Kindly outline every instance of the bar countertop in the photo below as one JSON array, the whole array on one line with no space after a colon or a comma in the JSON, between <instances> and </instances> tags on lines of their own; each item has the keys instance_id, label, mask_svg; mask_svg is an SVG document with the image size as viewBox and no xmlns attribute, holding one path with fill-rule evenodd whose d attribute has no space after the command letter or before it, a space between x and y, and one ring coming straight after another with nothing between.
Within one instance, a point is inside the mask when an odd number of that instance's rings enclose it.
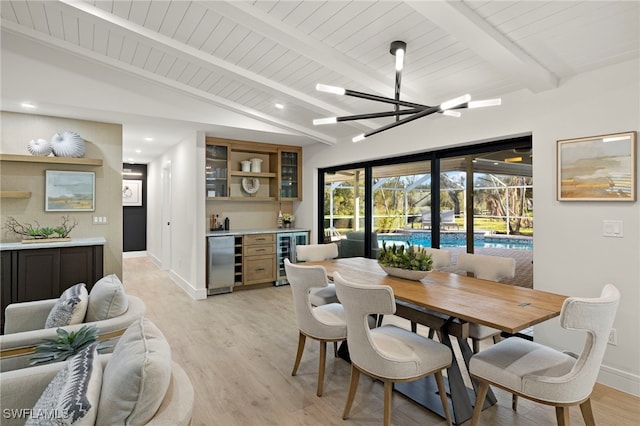
<instances>
[{"instance_id":1,"label":"bar countertop","mask_svg":"<svg viewBox=\"0 0 640 426\"><path fill-rule=\"evenodd\" d=\"M231 230L211 231L206 233L204 237L221 236L237 236L251 234L283 233L300 232L307 232L311 231L307 228L269 228L267 229L255 229L235 230Z\"/></svg>"}]
</instances>

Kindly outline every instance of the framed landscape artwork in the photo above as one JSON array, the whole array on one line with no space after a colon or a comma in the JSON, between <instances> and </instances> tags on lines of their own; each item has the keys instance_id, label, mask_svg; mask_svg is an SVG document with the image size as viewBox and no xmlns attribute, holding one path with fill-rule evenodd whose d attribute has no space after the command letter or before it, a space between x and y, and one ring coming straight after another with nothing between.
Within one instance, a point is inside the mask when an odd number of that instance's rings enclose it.
<instances>
[{"instance_id":1,"label":"framed landscape artwork","mask_svg":"<svg viewBox=\"0 0 640 426\"><path fill-rule=\"evenodd\" d=\"M562 140L557 140L557 196L559 201L636 201L636 131L630 132Z\"/></svg>"},{"instance_id":2,"label":"framed landscape artwork","mask_svg":"<svg viewBox=\"0 0 640 426\"><path fill-rule=\"evenodd\" d=\"M60 171L46 170L45 199L45 211L95 211L95 172Z\"/></svg>"},{"instance_id":3,"label":"framed landscape artwork","mask_svg":"<svg viewBox=\"0 0 640 426\"><path fill-rule=\"evenodd\" d=\"M142 206L142 180L122 180L122 188L123 206Z\"/></svg>"}]
</instances>

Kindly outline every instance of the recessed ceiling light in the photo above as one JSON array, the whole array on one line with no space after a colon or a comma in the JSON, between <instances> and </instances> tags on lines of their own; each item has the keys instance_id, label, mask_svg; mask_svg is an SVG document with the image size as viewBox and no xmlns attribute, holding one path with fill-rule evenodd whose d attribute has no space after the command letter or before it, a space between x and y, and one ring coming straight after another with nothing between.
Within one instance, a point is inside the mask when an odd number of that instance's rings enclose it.
<instances>
[{"instance_id":1,"label":"recessed ceiling light","mask_svg":"<svg viewBox=\"0 0 640 426\"><path fill-rule=\"evenodd\" d=\"M284 109L284 105L280 103L277 103L273 105L278 109Z\"/></svg>"},{"instance_id":2,"label":"recessed ceiling light","mask_svg":"<svg viewBox=\"0 0 640 426\"><path fill-rule=\"evenodd\" d=\"M141 149L136 149L135 152L139 154L142 152Z\"/></svg>"},{"instance_id":3,"label":"recessed ceiling light","mask_svg":"<svg viewBox=\"0 0 640 426\"><path fill-rule=\"evenodd\" d=\"M21 106L22 107L26 109L35 109L36 107L35 105L29 102L24 102L20 104Z\"/></svg>"},{"instance_id":4,"label":"recessed ceiling light","mask_svg":"<svg viewBox=\"0 0 640 426\"><path fill-rule=\"evenodd\" d=\"M153 141L153 138L151 137L145 137L144 140L147 141Z\"/></svg>"}]
</instances>

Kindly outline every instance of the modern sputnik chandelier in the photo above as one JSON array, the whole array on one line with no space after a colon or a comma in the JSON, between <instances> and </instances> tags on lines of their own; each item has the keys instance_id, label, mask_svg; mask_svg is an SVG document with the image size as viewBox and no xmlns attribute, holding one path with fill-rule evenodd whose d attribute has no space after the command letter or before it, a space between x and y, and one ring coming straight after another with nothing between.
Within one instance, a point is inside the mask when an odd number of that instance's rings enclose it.
<instances>
[{"instance_id":1,"label":"modern sputnik chandelier","mask_svg":"<svg viewBox=\"0 0 640 426\"><path fill-rule=\"evenodd\" d=\"M417 119L436 113L454 117L461 117L460 112L453 110L458 109L474 108L501 105L501 98L476 101L471 101L471 96L467 94L442 103L436 106L429 106L400 100L400 93L404 56L406 52L406 43L402 41L393 41L390 46L390 53L395 56L395 98L391 98L360 92L338 87L321 84L316 85L317 91L365 99L394 105L393 111L372 113L337 117L322 118L313 120L314 125L330 124L339 122L389 117L395 117L395 121L366 133L355 136L351 141L358 142L376 134L410 122ZM407 114L409 117L399 118Z\"/></svg>"}]
</instances>

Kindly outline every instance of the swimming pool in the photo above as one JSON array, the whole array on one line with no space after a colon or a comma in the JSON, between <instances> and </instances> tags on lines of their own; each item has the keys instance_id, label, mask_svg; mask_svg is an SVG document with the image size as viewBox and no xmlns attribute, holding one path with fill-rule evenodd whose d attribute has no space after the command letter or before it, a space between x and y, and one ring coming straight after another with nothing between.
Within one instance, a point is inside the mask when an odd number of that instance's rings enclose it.
<instances>
[{"instance_id":1,"label":"swimming pool","mask_svg":"<svg viewBox=\"0 0 640 426\"><path fill-rule=\"evenodd\" d=\"M533 250L533 241L532 237L500 235L480 233L474 233L474 247L481 248L494 248L518 250ZM381 234L377 235L379 246L385 241L392 243L400 242L427 247L431 247L431 232L412 231L407 233ZM466 234L463 232L444 232L440 234L440 247L457 247L466 246Z\"/></svg>"}]
</instances>

